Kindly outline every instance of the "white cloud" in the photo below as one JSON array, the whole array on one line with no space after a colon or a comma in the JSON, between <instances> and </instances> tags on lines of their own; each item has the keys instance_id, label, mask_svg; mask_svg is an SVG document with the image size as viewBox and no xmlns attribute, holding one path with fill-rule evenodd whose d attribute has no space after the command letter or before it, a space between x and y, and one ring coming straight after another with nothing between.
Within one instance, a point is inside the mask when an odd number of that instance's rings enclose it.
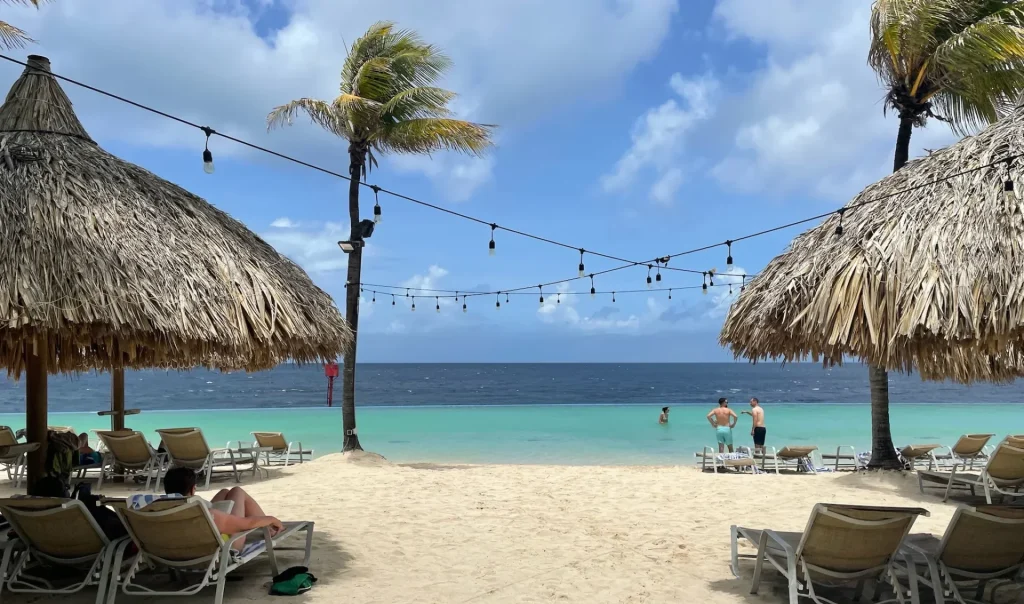
<instances>
[{"instance_id":1,"label":"white cloud","mask_svg":"<svg viewBox=\"0 0 1024 604\"><path fill-rule=\"evenodd\" d=\"M260 1L255 9L238 0L110 0L100 3L68 1L45 4L38 10L12 6L5 9L5 18L21 26L40 42L27 51L51 57L55 71L258 144L315 161L344 156L345 143L306 125L266 133L265 118L271 108L301 96L332 98L337 94L338 75L346 46L375 21L397 18L400 26L413 29L451 55L455 66L444 85L463 95L453 105L460 116L506 127L528 122L561 107L614 90L635 65L653 55L667 35L678 0L569 0L553 3L546 0L510 0L470 3L459 0L384 0L372 3L349 0ZM203 140L200 132L65 84L85 127L101 141L122 140L132 144L200 150ZM494 159L479 164L467 159L447 162L435 181L453 186L453 199L465 198L491 175ZM215 157L250 152L221 138L210 142ZM287 18L280 30L264 31L280 14ZM10 82L21 69L5 65L0 71ZM521 35L529 31L528 44Z\"/></svg>"},{"instance_id":2,"label":"white cloud","mask_svg":"<svg viewBox=\"0 0 1024 604\"><path fill-rule=\"evenodd\" d=\"M283 228L276 224L272 224L276 229L261 234L261 237L281 253L294 261L310 273L323 273L347 269L347 258L336 243L340 240L346 239L349 233L348 227L336 222L328 222L317 225L311 225L309 229L299 228L297 224L289 222L291 226ZM375 256L376 250L372 244L368 244L364 249L364 258Z\"/></svg>"},{"instance_id":3,"label":"white cloud","mask_svg":"<svg viewBox=\"0 0 1024 604\"><path fill-rule=\"evenodd\" d=\"M401 172L419 172L430 178L436 188L443 197L452 202L463 202L469 200L478 188L492 180L495 163L493 156L464 158L450 153L431 156L397 156L390 159L389 164Z\"/></svg>"},{"instance_id":4,"label":"white cloud","mask_svg":"<svg viewBox=\"0 0 1024 604\"><path fill-rule=\"evenodd\" d=\"M295 228L299 226L299 224L286 217L281 217L276 219L271 223L271 227L284 229Z\"/></svg>"},{"instance_id":5,"label":"white cloud","mask_svg":"<svg viewBox=\"0 0 1024 604\"><path fill-rule=\"evenodd\" d=\"M746 192L806 192L833 201L845 199L890 171L898 122L891 114L885 118L881 107L884 93L866 62L870 3L863 0L781 0L772 3L759 0L718 0L714 15L728 37L765 47L766 63L743 80L753 84L727 100L731 110L723 109L721 129L732 133L733 145L711 171L722 185ZM921 149L940 147L955 140L948 127L934 120L928 128L915 130L913 141L915 154Z\"/></svg>"},{"instance_id":6,"label":"white cloud","mask_svg":"<svg viewBox=\"0 0 1024 604\"><path fill-rule=\"evenodd\" d=\"M673 98L650 110L636 122L633 128L631 146L618 161L611 172L601 177L601 185L606 192L620 192L633 185L644 172L652 171L656 176L656 181L649 191L650 198L663 205L670 204L683 179L683 172L679 165L686 137L697 124L708 119L714 112L713 99L719 88L719 82L709 74L688 79L677 73L670 78L670 86L683 102Z\"/></svg>"}]
</instances>

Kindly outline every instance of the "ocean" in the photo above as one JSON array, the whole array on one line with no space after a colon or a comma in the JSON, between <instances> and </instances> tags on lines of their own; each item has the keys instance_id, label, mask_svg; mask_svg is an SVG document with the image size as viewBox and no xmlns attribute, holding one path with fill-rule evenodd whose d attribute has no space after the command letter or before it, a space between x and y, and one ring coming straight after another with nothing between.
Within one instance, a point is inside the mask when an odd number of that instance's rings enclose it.
<instances>
[{"instance_id":1,"label":"ocean","mask_svg":"<svg viewBox=\"0 0 1024 604\"><path fill-rule=\"evenodd\" d=\"M757 396L766 410L769 445L814 444L824 451L844 444L866 449L870 443L870 411L866 368L857 364L827 370L814 364L619 364L359 364L357 381L358 429L363 447L398 462L477 463L630 464L658 465L692 463L692 453L715 441L705 416L723 396L737 412L748 408L749 397ZM326 407L327 380L321 367L285 365L266 372L132 371L126 373L126 407L143 409L142 414L128 417L128 426L154 435L158 427L201 426L212 447L250 439L250 431L277 430L320 455L338 451L341 445L340 378L335 385L335 407ZM955 384L922 382L918 377L892 374L890 388L892 426L895 443L928 442L952 443L963 432L1024 433L1024 384L959 386ZM109 420L95 413L109 406L110 375L86 374L50 377L50 425L70 425L80 432L109 427ZM24 383L0 381L0 422L17 429L24 426ZM735 433L736 444L750 444L750 417L742 416ZM657 424L661 406L671 406L669 425Z\"/></svg>"}]
</instances>

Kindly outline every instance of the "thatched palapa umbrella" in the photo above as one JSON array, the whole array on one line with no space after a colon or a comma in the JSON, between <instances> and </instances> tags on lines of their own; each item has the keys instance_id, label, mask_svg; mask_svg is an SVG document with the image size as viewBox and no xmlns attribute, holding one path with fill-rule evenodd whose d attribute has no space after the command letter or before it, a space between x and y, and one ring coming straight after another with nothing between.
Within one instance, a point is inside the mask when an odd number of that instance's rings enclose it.
<instances>
[{"instance_id":1,"label":"thatched palapa umbrella","mask_svg":"<svg viewBox=\"0 0 1024 604\"><path fill-rule=\"evenodd\" d=\"M978 134L913 162L864 190L839 213L801 235L750 282L729 313L719 340L739 357L790 361L809 357L826 365L839 364L849 355L883 368L909 373L916 370L924 380L951 380L963 383L1012 380L1024 371L1024 223L1019 184L1007 194L1005 182L1015 177L1024 161L1001 162L1024 151L1024 109L1020 108Z\"/></svg>"},{"instance_id":2,"label":"thatched palapa umbrella","mask_svg":"<svg viewBox=\"0 0 1024 604\"><path fill-rule=\"evenodd\" d=\"M102 150L86 133L44 57L32 56L0 109L0 305L0 361L12 376L26 375L28 440L45 443L47 373L151 367L269 368L290 357L302 363L335 360L352 337L330 297L299 268L233 218L185 190ZM44 449L29 458L28 476L30 486L43 469Z\"/></svg>"}]
</instances>

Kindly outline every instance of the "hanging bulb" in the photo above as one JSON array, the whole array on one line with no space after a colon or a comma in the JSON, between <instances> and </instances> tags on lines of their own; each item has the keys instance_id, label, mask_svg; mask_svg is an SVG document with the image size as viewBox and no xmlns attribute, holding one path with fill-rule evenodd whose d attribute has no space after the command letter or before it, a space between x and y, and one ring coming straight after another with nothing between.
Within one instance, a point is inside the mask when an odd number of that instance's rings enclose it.
<instances>
[{"instance_id":1,"label":"hanging bulb","mask_svg":"<svg viewBox=\"0 0 1024 604\"><path fill-rule=\"evenodd\" d=\"M706 273L702 273L703 277L702 284L702 292L705 296L707 293L708 286L707 281L707 273L705 272Z\"/></svg>"},{"instance_id":2,"label":"hanging bulb","mask_svg":"<svg viewBox=\"0 0 1024 604\"><path fill-rule=\"evenodd\" d=\"M615 303L616 301L615 297L615 293L613 290L612 295L612 302Z\"/></svg>"},{"instance_id":3,"label":"hanging bulb","mask_svg":"<svg viewBox=\"0 0 1024 604\"><path fill-rule=\"evenodd\" d=\"M544 302L543 292L541 286L537 286L540 292L539 303L542 308L544 304Z\"/></svg>"},{"instance_id":4,"label":"hanging bulb","mask_svg":"<svg viewBox=\"0 0 1024 604\"><path fill-rule=\"evenodd\" d=\"M436 312L439 313L440 313L439 299L436 297L435 296L436 306Z\"/></svg>"},{"instance_id":5,"label":"hanging bulb","mask_svg":"<svg viewBox=\"0 0 1024 604\"><path fill-rule=\"evenodd\" d=\"M840 219L838 224L835 230L835 235L839 236L843 235L843 225L842 223L845 212L845 208L843 208L838 211Z\"/></svg>"},{"instance_id":6,"label":"hanging bulb","mask_svg":"<svg viewBox=\"0 0 1024 604\"><path fill-rule=\"evenodd\" d=\"M494 238L494 233L498 225L491 223L491 238L489 244L489 256L496 256L496 248Z\"/></svg>"},{"instance_id":7,"label":"hanging bulb","mask_svg":"<svg viewBox=\"0 0 1024 604\"><path fill-rule=\"evenodd\" d=\"M594 285L593 278L593 274L591 274L590 277L591 282L590 295L593 300L596 296L596 291Z\"/></svg>"},{"instance_id":8,"label":"hanging bulb","mask_svg":"<svg viewBox=\"0 0 1024 604\"><path fill-rule=\"evenodd\" d=\"M380 190L380 187L376 185L372 185L371 188L373 190L375 197L375 205L373 211L373 221L376 225L382 222L382 215L381 208L379 204L379 199L378 194Z\"/></svg>"},{"instance_id":9,"label":"hanging bulb","mask_svg":"<svg viewBox=\"0 0 1024 604\"><path fill-rule=\"evenodd\" d=\"M660 264L659 264L656 271L655 281L660 283L662 281L662 277L660 273Z\"/></svg>"},{"instance_id":10,"label":"hanging bulb","mask_svg":"<svg viewBox=\"0 0 1024 604\"><path fill-rule=\"evenodd\" d=\"M578 277L585 277L585 267L584 263L583 258L585 251L583 248L580 248L580 262L578 268Z\"/></svg>"},{"instance_id":11,"label":"hanging bulb","mask_svg":"<svg viewBox=\"0 0 1024 604\"><path fill-rule=\"evenodd\" d=\"M414 312L415 312L416 307L415 302L415 298L413 295L412 300L411 311Z\"/></svg>"},{"instance_id":12,"label":"hanging bulb","mask_svg":"<svg viewBox=\"0 0 1024 604\"><path fill-rule=\"evenodd\" d=\"M465 314L467 311L467 306L465 302L465 300L462 307L462 310Z\"/></svg>"},{"instance_id":13,"label":"hanging bulb","mask_svg":"<svg viewBox=\"0 0 1024 604\"><path fill-rule=\"evenodd\" d=\"M510 302L509 295L506 291L506 304L508 304Z\"/></svg>"},{"instance_id":14,"label":"hanging bulb","mask_svg":"<svg viewBox=\"0 0 1024 604\"><path fill-rule=\"evenodd\" d=\"M556 295L556 304L560 304L560 293Z\"/></svg>"},{"instance_id":15,"label":"hanging bulb","mask_svg":"<svg viewBox=\"0 0 1024 604\"><path fill-rule=\"evenodd\" d=\"M1014 181L1008 178L1004 183L1003 188L1003 193L1005 201L1010 202L1015 201L1015 192Z\"/></svg>"},{"instance_id":16,"label":"hanging bulb","mask_svg":"<svg viewBox=\"0 0 1024 604\"><path fill-rule=\"evenodd\" d=\"M373 292L372 303L376 304L375 303L375 291Z\"/></svg>"},{"instance_id":17,"label":"hanging bulb","mask_svg":"<svg viewBox=\"0 0 1024 604\"><path fill-rule=\"evenodd\" d=\"M670 288L669 290L668 299L671 300L672 298L672 289Z\"/></svg>"},{"instance_id":18,"label":"hanging bulb","mask_svg":"<svg viewBox=\"0 0 1024 604\"><path fill-rule=\"evenodd\" d=\"M396 304L395 298L394 294L392 294L392 298L393 298L392 302L392 306L395 306Z\"/></svg>"},{"instance_id":19,"label":"hanging bulb","mask_svg":"<svg viewBox=\"0 0 1024 604\"><path fill-rule=\"evenodd\" d=\"M731 268L733 265L733 258L731 252L731 245L732 241L731 240L726 242L728 249L727 263L727 268Z\"/></svg>"},{"instance_id":20,"label":"hanging bulb","mask_svg":"<svg viewBox=\"0 0 1024 604\"><path fill-rule=\"evenodd\" d=\"M206 135L206 143L203 154L203 169L206 174L213 174L215 170L212 153L209 149L208 146L210 136L215 132L212 128L204 127L202 129Z\"/></svg>"},{"instance_id":21,"label":"hanging bulb","mask_svg":"<svg viewBox=\"0 0 1024 604\"><path fill-rule=\"evenodd\" d=\"M729 285L729 294L732 295L733 295L733 288L731 282Z\"/></svg>"},{"instance_id":22,"label":"hanging bulb","mask_svg":"<svg viewBox=\"0 0 1024 604\"><path fill-rule=\"evenodd\" d=\"M648 265L648 274L646 280L647 287L649 290L652 286L652 279L650 273L653 267L650 265Z\"/></svg>"},{"instance_id":23,"label":"hanging bulb","mask_svg":"<svg viewBox=\"0 0 1024 604\"><path fill-rule=\"evenodd\" d=\"M499 309L499 311L501 306L500 303L500 292L498 292L498 294L496 296L496 309Z\"/></svg>"}]
</instances>

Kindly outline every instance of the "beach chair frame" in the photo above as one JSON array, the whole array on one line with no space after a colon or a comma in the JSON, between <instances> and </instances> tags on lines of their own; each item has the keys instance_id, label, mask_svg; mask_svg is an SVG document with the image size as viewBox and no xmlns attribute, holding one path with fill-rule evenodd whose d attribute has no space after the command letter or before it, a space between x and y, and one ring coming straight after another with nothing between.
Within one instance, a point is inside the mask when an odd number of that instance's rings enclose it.
<instances>
[{"instance_id":1,"label":"beach chair frame","mask_svg":"<svg viewBox=\"0 0 1024 604\"><path fill-rule=\"evenodd\" d=\"M164 445L166 457L169 465L191 468L198 474L205 474L205 489L209 489L212 474L217 471L232 474L236 482L241 482L238 466L239 462L244 463L251 459L243 456L236 458L235 451L230 448L211 449L201 429L197 428L183 429L157 430ZM205 449L205 454L195 458L176 456L173 450L176 441L182 441L189 438L201 440ZM158 476L156 490L162 478ZM252 458L251 463L255 464L256 460ZM222 469L229 466L230 470Z\"/></svg>"},{"instance_id":2,"label":"beach chair frame","mask_svg":"<svg viewBox=\"0 0 1024 604\"><path fill-rule=\"evenodd\" d=\"M313 521L285 522L283 532L271 537L269 527L253 529L232 535L225 540L221 536L205 503L195 496L178 500L159 500L140 510L121 508L116 510L128 530L130 539L139 551L122 577L115 577L106 604L114 604L115 591L119 585L126 595L163 596L192 596L213 583L216 587L214 604L222 604L227 575L263 554L268 554L272 577L280 573L276 556L279 551L304 550L303 566L308 566L311 556L314 525ZM146 543L137 536L132 523L133 515L156 517L179 515L197 507L210 531L211 538L217 541L216 550L211 554L187 560L172 560L153 555L147 551ZM199 582L178 590L164 591L149 588L137 581L139 572L147 567L177 571L196 571L202 574ZM263 540L260 545L247 546L242 552L234 552L230 546L236 539L262 532ZM305 532L305 544L303 548L283 547L279 544L286 539ZM114 563L116 568L123 558L125 549L121 548L115 554Z\"/></svg>"},{"instance_id":3,"label":"beach chair frame","mask_svg":"<svg viewBox=\"0 0 1024 604\"><path fill-rule=\"evenodd\" d=\"M111 563L115 550L128 544L128 537L110 541L83 503L75 499L37 498L0 500L0 510L18 536L17 544L7 543L0 566L0 574L8 590L15 593L60 594L77 593L90 586L97 586L96 604L104 601L112 571ZM59 557L42 551L36 544L31 531L21 526L24 518L51 519L58 521L57 516L68 514L72 512L91 528L102 547L95 553L71 557ZM29 574L32 560L37 560L46 565L82 568L88 568L82 580L63 587L54 587L47 579ZM19 550L16 555L12 554L12 548L16 545Z\"/></svg>"},{"instance_id":4,"label":"beach chair frame","mask_svg":"<svg viewBox=\"0 0 1024 604\"><path fill-rule=\"evenodd\" d=\"M932 452L937 468L945 462L947 466L953 466L962 465L969 469L973 470L975 463L989 458L993 449L987 444L995 434L964 434L959 437L957 442L950 446L941 447L948 452L944 454ZM974 452L963 453L957 451L966 440L967 444L972 441L980 445Z\"/></svg>"},{"instance_id":5,"label":"beach chair frame","mask_svg":"<svg viewBox=\"0 0 1024 604\"><path fill-rule=\"evenodd\" d=\"M264 452L264 461L267 466L278 465L288 466L296 463L301 464L311 459L314 452L312 449L307 450L303 448L301 441L295 442L287 441L281 432L264 432L251 432L254 439L252 446L254 448L268 446L275 446L273 451ZM267 444L260 439L264 437L271 439L280 438L280 444L287 444L283 447Z\"/></svg>"},{"instance_id":6,"label":"beach chair frame","mask_svg":"<svg viewBox=\"0 0 1024 604\"><path fill-rule=\"evenodd\" d=\"M947 565L943 559L952 538L961 529L958 525L961 521L973 519L991 523L1001 530L1024 527L1024 516L1008 518L998 515L1000 510L1015 511L1019 514L1024 508L1003 506L959 506L937 546L931 551L913 540L913 536L904 542L902 561L897 563L897 568L906 571L908 566L914 565L925 568L926 573L914 572L917 582L932 589L937 604L944 604L946 598L950 597L959 604L981 603L986 583L994 579L1012 578L1024 568L1024 541L1022 541L1015 562L1003 568L984 572L968 570ZM977 581L975 598L966 598L962 592L963 583ZM930 534L926 538L935 539Z\"/></svg>"},{"instance_id":7,"label":"beach chair frame","mask_svg":"<svg viewBox=\"0 0 1024 604\"><path fill-rule=\"evenodd\" d=\"M862 462L854 445L841 445L836 447L836 454L820 454L823 466L832 465L835 472L846 470L858 471L866 469L866 464ZM843 451L848 449L850 454L844 454ZM830 463L826 464L827 459Z\"/></svg>"},{"instance_id":8,"label":"beach chair frame","mask_svg":"<svg viewBox=\"0 0 1024 604\"><path fill-rule=\"evenodd\" d=\"M15 488L20 487L21 482L25 475L26 469L27 453L34 451L40 447L39 443L19 443L14 431L8 426L0 426L0 465L7 473L8 479L13 481Z\"/></svg>"},{"instance_id":9,"label":"beach chair frame","mask_svg":"<svg viewBox=\"0 0 1024 604\"><path fill-rule=\"evenodd\" d=\"M770 471L766 466L767 462L772 461L772 467L777 475L780 474L782 469L793 470L800 472L804 470L801 466L801 461L806 460L806 467L809 473L813 474L817 474L813 457L818 448L804 447L786 446L780 449L773 447L765 447L761 453L753 452L753 458L761 461L761 469L765 471ZM789 449L811 449L803 456L780 455L780 453L784 453Z\"/></svg>"},{"instance_id":10,"label":"beach chair frame","mask_svg":"<svg viewBox=\"0 0 1024 604\"><path fill-rule=\"evenodd\" d=\"M130 475L144 473L146 477L145 489L150 490L151 484L158 488L162 474L167 470L167 455L163 453L158 453L151 445L143 433L137 431L126 430L122 431L97 431L97 435L100 439L103 446L103 464L97 487L102 488L106 477L115 478L120 476L127 480ZM141 441L149 452L149 459L142 461L129 461L117 456L116 450L119 443L125 441Z\"/></svg>"},{"instance_id":11,"label":"beach chair frame","mask_svg":"<svg viewBox=\"0 0 1024 604\"><path fill-rule=\"evenodd\" d=\"M882 564L850 572L837 571L809 563L803 557L804 549L819 517L828 517L855 526L866 527L880 527L901 522L906 522L899 542L908 534L917 516L929 516L928 510L913 508L900 508L827 504L816 504L795 547L779 533L768 529L757 530L731 525L730 530L731 558L730 566L734 576L739 577L739 559L751 556L738 554L738 541L742 538L756 545L755 567L750 590L750 594L758 594L764 562L768 562L787 579L789 604L798 604L800 598L807 598L818 604L832 604L830 600L821 597L814 591L815 575L842 582L856 582L855 591L859 595L864 588L867 580L874 578L878 581L877 592L883 581L889 581L893 586L896 598L883 602L897 602L903 604L908 596L913 604L919 604L917 581L912 564L907 570L911 574L908 589L905 593L895 572L895 560L900 551L898 545ZM840 512L844 511L885 512L894 512L894 517L875 520L859 519Z\"/></svg>"},{"instance_id":12,"label":"beach chair frame","mask_svg":"<svg viewBox=\"0 0 1024 604\"><path fill-rule=\"evenodd\" d=\"M1024 449L1016 448L1004 443L1000 443L989 457L985 466L978 475L965 470L958 473L959 465L954 465L949 473L938 471L918 471L919 489L923 495L926 482L938 484L940 489L945 484L945 490L942 501L948 501L951 492L954 487L968 489L972 496L977 496L976 489L981 486L987 504L992 504L992 494L997 493L1002 497L1016 498L1024 496L1019 490L1024 484L1024 471L1016 478L1005 478L995 477L990 474L990 469L999 459L1000 453L1018 455L1024 465ZM1005 490L1009 488L1014 490Z\"/></svg>"}]
</instances>

